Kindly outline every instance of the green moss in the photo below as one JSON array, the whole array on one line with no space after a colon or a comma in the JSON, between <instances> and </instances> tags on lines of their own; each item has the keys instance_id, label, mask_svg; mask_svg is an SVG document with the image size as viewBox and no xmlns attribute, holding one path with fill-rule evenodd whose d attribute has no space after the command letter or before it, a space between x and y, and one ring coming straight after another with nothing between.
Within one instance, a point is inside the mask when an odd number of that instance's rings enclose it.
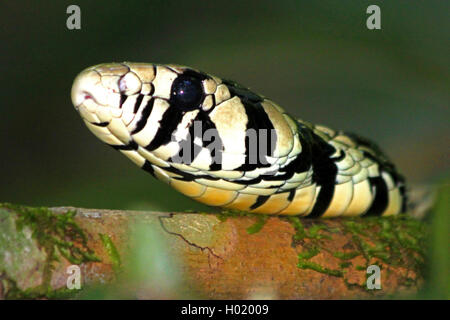
<instances>
[{"instance_id":1,"label":"green moss","mask_svg":"<svg viewBox=\"0 0 450 320\"><path fill-rule=\"evenodd\" d=\"M310 259L318 254L320 251L318 247L313 247L308 250L302 252L298 254L298 258L303 260L306 259Z\"/></svg>"},{"instance_id":2,"label":"green moss","mask_svg":"<svg viewBox=\"0 0 450 320\"><path fill-rule=\"evenodd\" d=\"M390 265L405 265L405 252L415 253L420 257L424 257L426 245L427 226L423 223L405 215L379 218L362 218L357 221L344 221L345 232L352 234L352 239L355 245L357 245L364 257L367 261L373 258L377 258ZM423 263L422 259L415 262Z\"/></svg>"},{"instance_id":3,"label":"green moss","mask_svg":"<svg viewBox=\"0 0 450 320\"><path fill-rule=\"evenodd\" d=\"M299 259L297 266L302 269L309 269L322 273L337 277L342 277L344 273L342 270L336 270L327 268L320 265L316 263L303 259Z\"/></svg>"},{"instance_id":4,"label":"green moss","mask_svg":"<svg viewBox=\"0 0 450 320\"><path fill-rule=\"evenodd\" d=\"M53 263L59 261L59 256L64 256L71 264L80 264L86 262L101 261L87 245L87 238L83 230L74 222L75 211L70 211L64 214L56 214L47 208L43 207L34 208L25 206L2 203L0 208L5 209L15 214L15 223L17 232L23 232L24 228L28 228L32 233L32 238L35 239L40 249L44 250L46 257L43 269L43 277L42 284L36 287L22 290L17 286L15 281L6 275L2 276L2 283L9 288L6 292L6 298L47 298L61 291L51 289L50 284L53 268Z\"/></svg>"},{"instance_id":5,"label":"green moss","mask_svg":"<svg viewBox=\"0 0 450 320\"><path fill-rule=\"evenodd\" d=\"M73 297L81 291L79 290L72 290L64 287L59 289L52 289L48 286L42 285L24 290L20 289L15 281L8 277L0 275L1 280L6 293L5 295L5 299L12 300L17 300L22 299L26 300L33 299L68 299Z\"/></svg>"},{"instance_id":6,"label":"green moss","mask_svg":"<svg viewBox=\"0 0 450 320\"><path fill-rule=\"evenodd\" d=\"M245 211L236 210L232 209L227 209L229 210L223 210L219 213L217 215L220 221L224 222L229 218L233 218L245 216L257 216L253 214Z\"/></svg>"},{"instance_id":7,"label":"green moss","mask_svg":"<svg viewBox=\"0 0 450 320\"><path fill-rule=\"evenodd\" d=\"M69 261L74 264L80 264L84 262L95 261L101 261L95 255L93 251L87 246L87 238L83 230L74 222L75 211L69 211L64 214L56 214L47 208L41 207L36 208L3 203L0 207L13 211L17 216L16 223L16 227L19 232L25 227L31 228L33 238L35 238L39 245L46 250L49 256L56 260L55 251L56 250Z\"/></svg>"},{"instance_id":8,"label":"green moss","mask_svg":"<svg viewBox=\"0 0 450 320\"><path fill-rule=\"evenodd\" d=\"M267 220L268 216L262 215L261 215L256 218L257 220L254 224L247 228L246 230L248 234L253 234L259 232L265 224Z\"/></svg>"},{"instance_id":9,"label":"green moss","mask_svg":"<svg viewBox=\"0 0 450 320\"><path fill-rule=\"evenodd\" d=\"M355 266L355 270L365 271L370 264L374 263L374 258L381 269L384 264L395 266L402 266L414 271L418 275L422 274L426 244L426 237L428 233L427 225L406 215L401 215L392 217L354 218L342 220L343 229L331 228L319 221L301 220L299 217L284 218L291 223L296 230L292 241L301 243L305 250L298 254L298 268L308 269L334 276L344 277L346 270L352 264L347 261L362 255L367 264ZM352 246L357 250L331 252L326 244L328 239L332 239L332 234L338 232L343 232L350 235ZM309 260L323 251L343 261L337 270L327 268ZM306 228L303 224L307 221L311 225ZM404 283L412 283L406 277Z\"/></svg>"},{"instance_id":10,"label":"green moss","mask_svg":"<svg viewBox=\"0 0 450 320\"><path fill-rule=\"evenodd\" d=\"M426 248L425 241L428 231L425 224L406 215L398 215L400 216L384 217L347 218L342 221L342 228L332 228L317 220L303 220L299 217L281 217L290 223L294 228L293 244L300 242L305 251L298 253L298 268L308 269L338 277L344 277L346 270L352 265L349 261L361 255L366 261L365 265L354 266L356 270L365 271L375 258L380 268L385 264L396 266L402 266L412 270L417 274L421 274L424 262L424 256ZM267 216L232 210L221 212L219 218L222 222L231 217L240 217L245 216L256 217L257 221L246 230L250 234L258 232L263 226ZM356 248L351 251L345 250L333 252L326 245L326 241L332 239L334 233L350 234L352 247ZM343 261L337 270L327 268L309 260L323 251ZM353 284L350 286L359 286Z\"/></svg>"},{"instance_id":11,"label":"green moss","mask_svg":"<svg viewBox=\"0 0 450 320\"><path fill-rule=\"evenodd\" d=\"M326 225L320 224L314 224L307 230L306 234L307 238L312 239L320 239L327 238L325 239L330 239L332 238L328 235L323 233L320 233L321 230L325 230L328 231L328 229Z\"/></svg>"},{"instance_id":12,"label":"green moss","mask_svg":"<svg viewBox=\"0 0 450 320\"><path fill-rule=\"evenodd\" d=\"M334 252L332 253L334 257L338 258L342 260L349 260L354 258L360 255L360 253L356 251L352 251L354 252Z\"/></svg>"},{"instance_id":13,"label":"green moss","mask_svg":"<svg viewBox=\"0 0 450 320\"><path fill-rule=\"evenodd\" d=\"M99 236L106 251L109 257L113 267L113 269L116 274L122 271L122 264L120 256L118 250L109 236L104 234L99 234Z\"/></svg>"},{"instance_id":14,"label":"green moss","mask_svg":"<svg viewBox=\"0 0 450 320\"><path fill-rule=\"evenodd\" d=\"M251 213L246 211L234 210L223 210L216 216L218 217L220 221L224 222L228 219L231 218L244 217L248 217L255 218L256 222L252 225L246 229L247 233L250 234L254 234L260 231L265 224L270 215L259 214Z\"/></svg>"},{"instance_id":15,"label":"green moss","mask_svg":"<svg viewBox=\"0 0 450 320\"><path fill-rule=\"evenodd\" d=\"M360 271L364 271L367 270L367 267L362 265L359 265L355 266L355 269Z\"/></svg>"},{"instance_id":16,"label":"green moss","mask_svg":"<svg viewBox=\"0 0 450 320\"><path fill-rule=\"evenodd\" d=\"M331 239L330 233L334 233L338 232L338 228L331 228L324 224L318 223L319 222L312 224L309 228L305 228L300 218L298 217L290 217L284 218L288 221L293 225L296 232L294 236L294 240L315 239L315 240L324 239Z\"/></svg>"},{"instance_id":17,"label":"green moss","mask_svg":"<svg viewBox=\"0 0 450 320\"><path fill-rule=\"evenodd\" d=\"M350 267L352 264L351 262L343 262L339 264L339 267L342 269Z\"/></svg>"},{"instance_id":18,"label":"green moss","mask_svg":"<svg viewBox=\"0 0 450 320\"><path fill-rule=\"evenodd\" d=\"M290 217L286 219L292 224L295 230L295 233L293 237L293 240L302 240L307 236L306 233L305 229L299 217Z\"/></svg>"}]
</instances>

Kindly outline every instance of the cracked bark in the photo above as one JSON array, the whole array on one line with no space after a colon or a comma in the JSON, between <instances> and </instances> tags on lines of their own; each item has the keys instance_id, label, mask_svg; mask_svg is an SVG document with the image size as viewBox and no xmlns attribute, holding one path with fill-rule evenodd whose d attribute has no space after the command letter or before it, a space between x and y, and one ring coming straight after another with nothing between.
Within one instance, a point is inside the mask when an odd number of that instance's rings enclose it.
<instances>
[{"instance_id":1,"label":"cracked bark","mask_svg":"<svg viewBox=\"0 0 450 320\"><path fill-rule=\"evenodd\" d=\"M183 234L169 231L165 226L163 220L163 219L168 217L161 216L159 217L158 217L162 229L169 234L172 235L179 237L186 243L190 246L200 249L201 251L206 250L215 257L221 259L223 259L215 253L214 253L212 249L208 247L202 247L193 242L190 241L183 236ZM174 213L171 213L168 218L173 218Z\"/></svg>"},{"instance_id":2,"label":"cracked bark","mask_svg":"<svg viewBox=\"0 0 450 320\"><path fill-rule=\"evenodd\" d=\"M72 210L76 211L74 221L84 233L87 241L84 245L75 240L73 245L80 248L84 246L93 252L99 261L84 260L77 264L81 268L82 288L89 288L100 283L105 284L123 283L123 275L128 270L129 253L136 244L131 238L139 226L150 226L156 235L146 246L153 251L150 264L168 261L161 269L168 269L169 277L152 279L152 285L145 288L135 282L128 283L126 291L129 297L146 298L196 298L229 299L273 298L284 299L330 299L386 296L391 294L416 292L423 281L420 271L425 261L423 248L419 248L426 232L421 222L398 219L386 223L381 220L347 219L314 220L268 217L260 229L248 228L262 222L255 216L232 216L222 219L213 214L141 212L60 207L48 209L55 215L65 215ZM45 283L48 258L45 250L33 237L33 230L26 226L22 229L13 226L22 213L18 210L0 206L0 298L41 297L52 297L51 292L57 292L66 288L68 276L67 267L74 264L61 255L60 251L52 249L59 258L51 263L51 274ZM381 266L381 290L368 290L366 266L373 264ZM170 268L174 268L181 278L170 279ZM165 289L165 282L173 281L177 284ZM149 267L148 273L158 272ZM109 242L105 244L105 234Z\"/></svg>"}]
</instances>

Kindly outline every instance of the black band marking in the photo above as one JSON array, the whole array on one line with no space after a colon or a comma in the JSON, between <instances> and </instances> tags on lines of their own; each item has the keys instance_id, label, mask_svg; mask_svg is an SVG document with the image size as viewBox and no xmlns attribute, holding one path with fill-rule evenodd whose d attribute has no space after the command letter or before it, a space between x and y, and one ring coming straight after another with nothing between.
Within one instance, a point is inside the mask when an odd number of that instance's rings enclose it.
<instances>
[{"instance_id":1,"label":"black band marking","mask_svg":"<svg viewBox=\"0 0 450 320\"><path fill-rule=\"evenodd\" d=\"M142 130L145 126L153 108L154 103L154 99L153 98L149 100L146 105L143 109L141 113L141 117L137 123L135 128L131 133L131 135L135 134Z\"/></svg>"},{"instance_id":2,"label":"black band marking","mask_svg":"<svg viewBox=\"0 0 450 320\"><path fill-rule=\"evenodd\" d=\"M136 114L138 112L139 108L140 104L141 105L144 95L140 94L139 94L135 102L133 113Z\"/></svg>"},{"instance_id":3,"label":"black band marking","mask_svg":"<svg viewBox=\"0 0 450 320\"><path fill-rule=\"evenodd\" d=\"M216 126L213 122L208 115L200 111L198 115L198 119L202 122L202 126L205 131L210 129L217 133L213 137L212 141L208 141L208 145L206 147L210 152L213 161L210 166L209 171L217 171L222 170L222 159L223 159L222 155L224 148L223 143Z\"/></svg>"},{"instance_id":4,"label":"black band marking","mask_svg":"<svg viewBox=\"0 0 450 320\"><path fill-rule=\"evenodd\" d=\"M296 191L296 189L291 189L293 190L290 190L287 200L290 202L292 202L293 198L294 199Z\"/></svg>"},{"instance_id":5,"label":"black band marking","mask_svg":"<svg viewBox=\"0 0 450 320\"><path fill-rule=\"evenodd\" d=\"M90 123L93 125L100 127L105 127L109 125L109 122L101 122L99 123Z\"/></svg>"},{"instance_id":6,"label":"black band marking","mask_svg":"<svg viewBox=\"0 0 450 320\"><path fill-rule=\"evenodd\" d=\"M382 214L387 207L389 202L388 195L388 189L384 179L380 176L376 177L369 177L370 184L375 191L375 197L370 207L364 216L378 216Z\"/></svg>"},{"instance_id":7,"label":"black band marking","mask_svg":"<svg viewBox=\"0 0 450 320\"><path fill-rule=\"evenodd\" d=\"M152 151L160 147L161 146L170 142L173 134L183 117L183 112L180 111L173 107L169 107L164 113L162 118L160 121L160 127L155 136L148 146L145 147L147 150Z\"/></svg>"},{"instance_id":8,"label":"black band marking","mask_svg":"<svg viewBox=\"0 0 450 320\"><path fill-rule=\"evenodd\" d=\"M203 135L203 126L202 128L202 132L198 132L198 130L194 130L195 126L191 124L187 138L180 141L180 150L178 156L182 159L184 164L190 165L195 159L202 149L202 146L197 145L195 142L196 138L202 139ZM190 155L185 155L184 153L186 150L190 150ZM169 162L174 162L172 156L169 160ZM188 160L187 162L183 160Z\"/></svg>"},{"instance_id":9,"label":"black band marking","mask_svg":"<svg viewBox=\"0 0 450 320\"><path fill-rule=\"evenodd\" d=\"M245 163L235 170L244 171L251 171L259 168L270 167L271 163L261 163L261 157L272 156L276 146L276 135L274 127L263 107L259 104L254 104L244 97L239 97L244 107L248 119L246 127L246 132L255 131L257 136L256 146L250 146L250 137L246 134L245 141ZM266 146L265 154L259 149L262 144ZM261 134L260 129L264 129L265 137ZM256 151L256 155L250 153ZM265 140L261 139L265 138Z\"/></svg>"},{"instance_id":10,"label":"black band marking","mask_svg":"<svg viewBox=\"0 0 450 320\"><path fill-rule=\"evenodd\" d=\"M403 185L403 184L399 186L399 191L401 195L402 199L402 204L401 211L402 213L406 212L407 208L408 197L407 199L407 197L405 185Z\"/></svg>"},{"instance_id":11,"label":"black band marking","mask_svg":"<svg viewBox=\"0 0 450 320\"><path fill-rule=\"evenodd\" d=\"M109 145L112 147L117 150L125 150L123 151L130 150L137 150L138 148L138 147L137 143L133 140L131 140L128 144L124 145Z\"/></svg>"},{"instance_id":12,"label":"black band marking","mask_svg":"<svg viewBox=\"0 0 450 320\"><path fill-rule=\"evenodd\" d=\"M263 205L263 204L271 197L267 195L265 196L258 196L254 204L251 205L250 208L252 210L257 208Z\"/></svg>"},{"instance_id":13,"label":"black band marking","mask_svg":"<svg viewBox=\"0 0 450 320\"><path fill-rule=\"evenodd\" d=\"M250 146L248 134L245 138L245 162L240 167L235 169L238 171L251 171L257 168L270 167L270 163L261 163L259 158L266 155L271 156L275 150L276 136L274 129L274 127L267 114L259 102L265 101L262 97L258 95L241 85L230 80L222 80L223 84L227 85L230 92L230 97L238 96L244 106L248 120L246 127L247 133L250 129L255 130L257 139L256 148L254 146ZM266 129L266 141L259 141L263 138L260 134L259 129ZM265 155L260 154L259 146L262 144L267 147ZM256 155L250 154L250 151L255 151L255 148L257 153ZM255 156L257 161L253 163Z\"/></svg>"},{"instance_id":14,"label":"black band marking","mask_svg":"<svg viewBox=\"0 0 450 320\"><path fill-rule=\"evenodd\" d=\"M293 160L287 165L279 169L279 172L284 174L277 175L265 176L263 178L268 181L275 180L283 180L285 181L293 177L294 174L308 171L312 164L312 152L311 147L313 139L310 130L299 126L299 138L302 149L301 153L297 155L295 159Z\"/></svg>"},{"instance_id":15,"label":"black band marking","mask_svg":"<svg viewBox=\"0 0 450 320\"><path fill-rule=\"evenodd\" d=\"M325 184L321 185L321 187L315 203L313 209L309 215L307 216L310 217L320 217L326 210L331 202L331 199L333 198L335 186L333 182L333 184L327 183L329 184Z\"/></svg>"},{"instance_id":16,"label":"black band marking","mask_svg":"<svg viewBox=\"0 0 450 320\"><path fill-rule=\"evenodd\" d=\"M403 176L399 174L395 166L382 151L377 144L367 139L352 133L345 132L346 135L355 141L358 146L362 146L372 151L362 150L364 156L378 164L380 172L384 171L392 177L394 183L399 189L402 200L401 212L405 212L407 204L407 196L405 190L405 180ZM383 178L381 177L375 177L369 178L369 182L375 189L376 194L371 206L365 215L380 215L387 208L389 201L387 186Z\"/></svg>"},{"instance_id":17,"label":"black band marking","mask_svg":"<svg viewBox=\"0 0 450 320\"><path fill-rule=\"evenodd\" d=\"M174 179L185 181L193 181L197 179L205 179L213 181L216 181L222 178L206 175L194 175L187 172L182 171L174 167L170 166L168 167L164 167L164 170L178 175L182 177L174 177Z\"/></svg>"},{"instance_id":18,"label":"black band marking","mask_svg":"<svg viewBox=\"0 0 450 320\"><path fill-rule=\"evenodd\" d=\"M222 83L226 85L230 91L231 97L236 96L237 96L244 102L252 102L255 104L263 101L264 99L260 96L251 91L247 88L235 82L230 80L222 79Z\"/></svg>"},{"instance_id":19,"label":"black band marking","mask_svg":"<svg viewBox=\"0 0 450 320\"><path fill-rule=\"evenodd\" d=\"M151 164L148 160L145 160L145 161L142 167L141 168L152 175L153 176L155 177L154 170Z\"/></svg>"},{"instance_id":20,"label":"black band marking","mask_svg":"<svg viewBox=\"0 0 450 320\"><path fill-rule=\"evenodd\" d=\"M128 96L124 94L121 94L120 97L120 101L119 108L123 108L122 107L126 100Z\"/></svg>"},{"instance_id":21,"label":"black band marking","mask_svg":"<svg viewBox=\"0 0 450 320\"><path fill-rule=\"evenodd\" d=\"M147 94L151 96L154 94L155 90L155 88L153 84L151 82L150 85L150 92Z\"/></svg>"},{"instance_id":22,"label":"black band marking","mask_svg":"<svg viewBox=\"0 0 450 320\"><path fill-rule=\"evenodd\" d=\"M334 160L329 157L335 153L335 148L330 145L317 135L313 134L312 153L312 158L313 172L312 181L316 183L320 188L320 190L313 208L308 217L319 217L326 211L331 202L334 195L336 177L338 170Z\"/></svg>"},{"instance_id":23,"label":"black band marking","mask_svg":"<svg viewBox=\"0 0 450 320\"><path fill-rule=\"evenodd\" d=\"M184 150L190 150L191 152L188 159L192 163L198 155L202 149L202 147L205 147L209 150L212 158L214 162L210 166L209 171L214 171L221 170L222 156L221 150L223 150L223 144L216 127L209 117L205 112L200 111L192 123L189 129L189 139L180 141L180 151L178 156L183 159L184 154ZM203 141L203 137L205 132L210 129L214 130L217 134L212 137L212 141ZM201 122L201 132L194 130L195 126L194 125L195 122ZM194 143L197 136L202 142L202 146L200 146ZM168 162L175 162L172 158ZM218 139L218 142L213 140ZM215 154L217 150L219 153ZM215 147L217 147L218 151Z\"/></svg>"}]
</instances>

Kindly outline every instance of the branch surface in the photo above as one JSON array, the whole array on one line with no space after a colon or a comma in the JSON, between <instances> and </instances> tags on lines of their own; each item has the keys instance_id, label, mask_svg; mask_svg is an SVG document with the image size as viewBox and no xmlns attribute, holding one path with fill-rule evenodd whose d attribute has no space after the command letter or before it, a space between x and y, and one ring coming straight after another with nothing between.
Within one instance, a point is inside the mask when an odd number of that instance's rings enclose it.
<instances>
[{"instance_id":1,"label":"branch surface","mask_svg":"<svg viewBox=\"0 0 450 320\"><path fill-rule=\"evenodd\" d=\"M166 299L183 298L232 299L270 298L285 299L322 299L363 298L416 292L422 283L422 271L425 260L425 239L428 229L424 223L409 217L316 220L232 213L215 214L195 213L168 213L88 209L67 207L51 208L33 208L3 203L0 207L0 298L78 298L89 297L91 288L109 285L109 292L114 291L114 295L106 294L101 297L121 297ZM71 290L66 287L71 274L67 268L73 265L80 267L82 290ZM381 289L367 289L369 275L367 269L372 264L381 269Z\"/></svg>"}]
</instances>

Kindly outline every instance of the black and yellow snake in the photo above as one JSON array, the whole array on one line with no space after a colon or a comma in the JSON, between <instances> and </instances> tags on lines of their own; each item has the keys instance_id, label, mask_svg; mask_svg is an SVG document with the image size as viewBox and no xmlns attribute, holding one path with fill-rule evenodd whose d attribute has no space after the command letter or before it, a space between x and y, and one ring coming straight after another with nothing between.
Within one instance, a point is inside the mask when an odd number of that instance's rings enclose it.
<instances>
[{"instance_id":1,"label":"black and yellow snake","mask_svg":"<svg viewBox=\"0 0 450 320\"><path fill-rule=\"evenodd\" d=\"M83 71L75 79L72 90L72 101L88 128L101 140L124 154L139 166L180 192L204 204L258 213L320 217L371 215L395 215L405 210L406 202L404 181L393 165L375 144L354 134L334 130L293 118L274 102L232 81L227 81L184 66L125 62L96 65Z\"/></svg>"}]
</instances>

